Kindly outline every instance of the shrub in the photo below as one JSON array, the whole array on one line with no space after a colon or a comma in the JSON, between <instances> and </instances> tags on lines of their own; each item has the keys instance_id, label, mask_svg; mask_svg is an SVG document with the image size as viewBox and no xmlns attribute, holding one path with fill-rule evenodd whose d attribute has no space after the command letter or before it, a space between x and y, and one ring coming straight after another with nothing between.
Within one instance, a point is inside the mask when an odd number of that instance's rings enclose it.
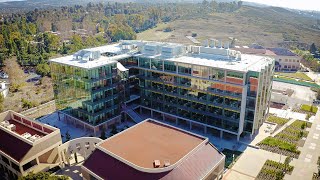
<instances>
[{"instance_id":1,"label":"shrub","mask_svg":"<svg viewBox=\"0 0 320 180\"><path fill-rule=\"evenodd\" d=\"M269 116L267 120L268 122L272 122L278 124L279 125L283 125L289 121L289 119L277 117L275 116Z\"/></svg>"},{"instance_id":2,"label":"shrub","mask_svg":"<svg viewBox=\"0 0 320 180\"><path fill-rule=\"evenodd\" d=\"M304 105L301 105L300 109L304 111L309 112L315 113L319 110L318 109L316 106L312 106L303 104Z\"/></svg>"},{"instance_id":3,"label":"shrub","mask_svg":"<svg viewBox=\"0 0 320 180\"><path fill-rule=\"evenodd\" d=\"M23 98L21 100L23 109L24 108L28 108L28 109L33 107L36 105L30 101L27 100Z\"/></svg>"}]
</instances>

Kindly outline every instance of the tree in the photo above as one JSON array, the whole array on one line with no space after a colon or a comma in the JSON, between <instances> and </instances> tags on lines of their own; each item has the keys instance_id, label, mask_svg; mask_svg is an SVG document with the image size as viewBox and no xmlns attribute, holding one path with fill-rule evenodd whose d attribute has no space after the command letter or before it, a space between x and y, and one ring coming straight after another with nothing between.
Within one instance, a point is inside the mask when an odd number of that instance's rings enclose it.
<instances>
[{"instance_id":1,"label":"tree","mask_svg":"<svg viewBox=\"0 0 320 180\"><path fill-rule=\"evenodd\" d=\"M320 99L320 87L318 90L317 88L317 93L316 97L319 101Z\"/></svg>"},{"instance_id":2,"label":"tree","mask_svg":"<svg viewBox=\"0 0 320 180\"><path fill-rule=\"evenodd\" d=\"M50 72L50 68L48 64L46 63L40 63L42 64L38 64L36 67L36 72L42 76L49 76Z\"/></svg>"},{"instance_id":3,"label":"tree","mask_svg":"<svg viewBox=\"0 0 320 180\"><path fill-rule=\"evenodd\" d=\"M236 40L233 36L230 46L232 48L236 47L235 46Z\"/></svg>"},{"instance_id":4,"label":"tree","mask_svg":"<svg viewBox=\"0 0 320 180\"><path fill-rule=\"evenodd\" d=\"M0 111L1 113L4 109L4 104L3 106L4 101L4 97L2 93L0 95Z\"/></svg>"},{"instance_id":5,"label":"tree","mask_svg":"<svg viewBox=\"0 0 320 180\"><path fill-rule=\"evenodd\" d=\"M20 176L18 180L40 180L38 179L45 180L68 180L69 178L70 177L63 175L65 176L60 176L52 175L48 172L43 172L35 173L31 172L29 173L25 176Z\"/></svg>"},{"instance_id":6,"label":"tree","mask_svg":"<svg viewBox=\"0 0 320 180\"><path fill-rule=\"evenodd\" d=\"M110 136L112 136L118 133L117 129L115 125L112 125L111 128Z\"/></svg>"},{"instance_id":7,"label":"tree","mask_svg":"<svg viewBox=\"0 0 320 180\"><path fill-rule=\"evenodd\" d=\"M313 42L311 46L310 47L310 51L309 49L310 53L315 54L317 50L317 48Z\"/></svg>"},{"instance_id":8,"label":"tree","mask_svg":"<svg viewBox=\"0 0 320 180\"><path fill-rule=\"evenodd\" d=\"M83 45L83 41L82 38L78 35L73 35L71 41L72 45L71 48L72 52L78 51L78 50L82 49L84 44Z\"/></svg>"},{"instance_id":9,"label":"tree","mask_svg":"<svg viewBox=\"0 0 320 180\"><path fill-rule=\"evenodd\" d=\"M100 138L104 140L106 139L105 128L103 126L101 129L101 133Z\"/></svg>"},{"instance_id":10,"label":"tree","mask_svg":"<svg viewBox=\"0 0 320 180\"><path fill-rule=\"evenodd\" d=\"M61 51L61 54L68 54L68 51L69 49L66 45L64 41L63 44Z\"/></svg>"},{"instance_id":11,"label":"tree","mask_svg":"<svg viewBox=\"0 0 320 180\"><path fill-rule=\"evenodd\" d=\"M70 136L69 131L67 131L65 135L66 143L68 140L69 142L71 138L71 134Z\"/></svg>"},{"instance_id":12,"label":"tree","mask_svg":"<svg viewBox=\"0 0 320 180\"><path fill-rule=\"evenodd\" d=\"M288 158L287 156L284 162L285 166L285 171L289 170L288 169L289 163L290 163L292 159L289 155Z\"/></svg>"}]
</instances>

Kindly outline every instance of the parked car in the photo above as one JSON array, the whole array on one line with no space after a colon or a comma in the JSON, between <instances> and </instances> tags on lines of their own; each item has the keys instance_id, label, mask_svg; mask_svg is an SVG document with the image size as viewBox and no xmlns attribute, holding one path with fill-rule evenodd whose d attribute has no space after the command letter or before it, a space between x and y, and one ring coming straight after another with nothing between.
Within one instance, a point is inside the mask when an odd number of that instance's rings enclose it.
<instances>
[{"instance_id":1,"label":"parked car","mask_svg":"<svg viewBox=\"0 0 320 180\"><path fill-rule=\"evenodd\" d=\"M318 105L320 104L320 100L313 100L313 104Z\"/></svg>"},{"instance_id":2,"label":"parked car","mask_svg":"<svg viewBox=\"0 0 320 180\"><path fill-rule=\"evenodd\" d=\"M8 79L9 78L8 74L4 73L6 72L1 72L0 74L0 78L4 79Z\"/></svg>"}]
</instances>

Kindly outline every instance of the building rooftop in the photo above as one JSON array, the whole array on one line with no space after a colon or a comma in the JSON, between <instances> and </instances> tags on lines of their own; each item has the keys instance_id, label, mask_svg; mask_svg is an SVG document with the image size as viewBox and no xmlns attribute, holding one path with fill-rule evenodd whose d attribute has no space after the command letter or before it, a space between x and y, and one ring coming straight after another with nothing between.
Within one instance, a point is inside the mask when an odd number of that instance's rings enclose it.
<instances>
[{"instance_id":1,"label":"building rooftop","mask_svg":"<svg viewBox=\"0 0 320 180\"><path fill-rule=\"evenodd\" d=\"M276 54L276 55L283 56L297 56L296 54L287 49L283 48L267 48L267 50L269 50Z\"/></svg>"},{"instance_id":2,"label":"building rooftop","mask_svg":"<svg viewBox=\"0 0 320 180\"><path fill-rule=\"evenodd\" d=\"M73 56L66 56L50 60L51 62L55 62L83 68L92 68L102 66L110 63L114 63L119 60L133 56L160 59L177 62L184 63L222 68L245 72L252 69L249 68L258 69L267 64L273 61L269 58L260 56L251 56L241 55L240 51L238 51L226 48L203 46L187 46L175 43L152 42L146 41L123 41L117 44L109 45L93 48L82 50L86 52L99 52L102 54L99 58L86 60L75 58L76 54ZM104 53L110 53L115 56L109 57L103 56Z\"/></svg>"},{"instance_id":3,"label":"building rooftop","mask_svg":"<svg viewBox=\"0 0 320 180\"><path fill-rule=\"evenodd\" d=\"M20 163L21 160L29 151L35 144L41 142L44 137L54 132L58 132L59 130L55 128L34 121L30 119L12 111L7 111L0 114L0 137L1 141L6 143L0 143L0 150L8 155Z\"/></svg>"},{"instance_id":4,"label":"building rooftop","mask_svg":"<svg viewBox=\"0 0 320 180\"><path fill-rule=\"evenodd\" d=\"M103 179L139 179L143 180L152 179L202 179L214 168L221 164L223 171L225 156L216 149L213 145L209 143L208 138L202 137L151 119L148 119L98 144L96 149L85 161L82 168L89 170ZM160 164L158 168L154 167L154 160L159 160ZM164 166L164 162L169 162L168 166Z\"/></svg>"},{"instance_id":5,"label":"building rooftop","mask_svg":"<svg viewBox=\"0 0 320 180\"><path fill-rule=\"evenodd\" d=\"M59 130L53 127L31 120L30 119L12 111L6 111L8 112L1 113L0 120L0 129L1 129L5 132L25 141L30 144L39 140L43 137L53 132Z\"/></svg>"},{"instance_id":6,"label":"building rooftop","mask_svg":"<svg viewBox=\"0 0 320 180\"><path fill-rule=\"evenodd\" d=\"M154 168L154 161L159 160L162 168L165 161L171 162L169 164L174 164L185 156L203 142L205 138L200 137L172 127L153 121L145 121L131 128L126 131L115 136L105 141L98 146L118 156L123 159L143 168Z\"/></svg>"}]
</instances>

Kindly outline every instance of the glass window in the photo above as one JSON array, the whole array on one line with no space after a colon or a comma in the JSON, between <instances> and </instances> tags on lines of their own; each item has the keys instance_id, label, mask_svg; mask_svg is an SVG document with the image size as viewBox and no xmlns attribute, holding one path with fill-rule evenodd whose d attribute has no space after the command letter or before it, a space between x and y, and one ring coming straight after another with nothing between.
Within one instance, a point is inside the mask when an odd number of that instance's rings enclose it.
<instances>
[{"instance_id":1,"label":"glass window","mask_svg":"<svg viewBox=\"0 0 320 180\"><path fill-rule=\"evenodd\" d=\"M191 75L191 71L192 67L191 69L192 66L188 64L179 63L178 66L178 73L181 74L186 74Z\"/></svg>"},{"instance_id":2,"label":"glass window","mask_svg":"<svg viewBox=\"0 0 320 180\"><path fill-rule=\"evenodd\" d=\"M139 58L139 67L148 68L149 70L150 66L150 59L144 58Z\"/></svg>"},{"instance_id":3,"label":"glass window","mask_svg":"<svg viewBox=\"0 0 320 180\"><path fill-rule=\"evenodd\" d=\"M236 72L230 71L227 72L226 82L229 82L230 83L242 85L243 83L243 73Z\"/></svg>"},{"instance_id":4,"label":"glass window","mask_svg":"<svg viewBox=\"0 0 320 180\"><path fill-rule=\"evenodd\" d=\"M164 71L171 72L176 72L176 66L174 62L168 61L164 61Z\"/></svg>"},{"instance_id":5,"label":"glass window","mask_svg":"<svg viewBox=\"0 0 320 180\"><path fill-rule=\"evenodd\" d=\"M163 69L163 61L162 60L158 60L152 59L151 62L151 69L158 70L162 71Z\"/></svg>"},{"instance_id":6,"label":"glass window","mask_svg":"<svg viewBox=\"0 0 320 180\"><path fill-rule=\"evenodd\" d=\"M218 70L217 73L218 71L217 76L217 80L224 82L225 80L225 72L222 70Z\"/></svg>"}]
</instances>

